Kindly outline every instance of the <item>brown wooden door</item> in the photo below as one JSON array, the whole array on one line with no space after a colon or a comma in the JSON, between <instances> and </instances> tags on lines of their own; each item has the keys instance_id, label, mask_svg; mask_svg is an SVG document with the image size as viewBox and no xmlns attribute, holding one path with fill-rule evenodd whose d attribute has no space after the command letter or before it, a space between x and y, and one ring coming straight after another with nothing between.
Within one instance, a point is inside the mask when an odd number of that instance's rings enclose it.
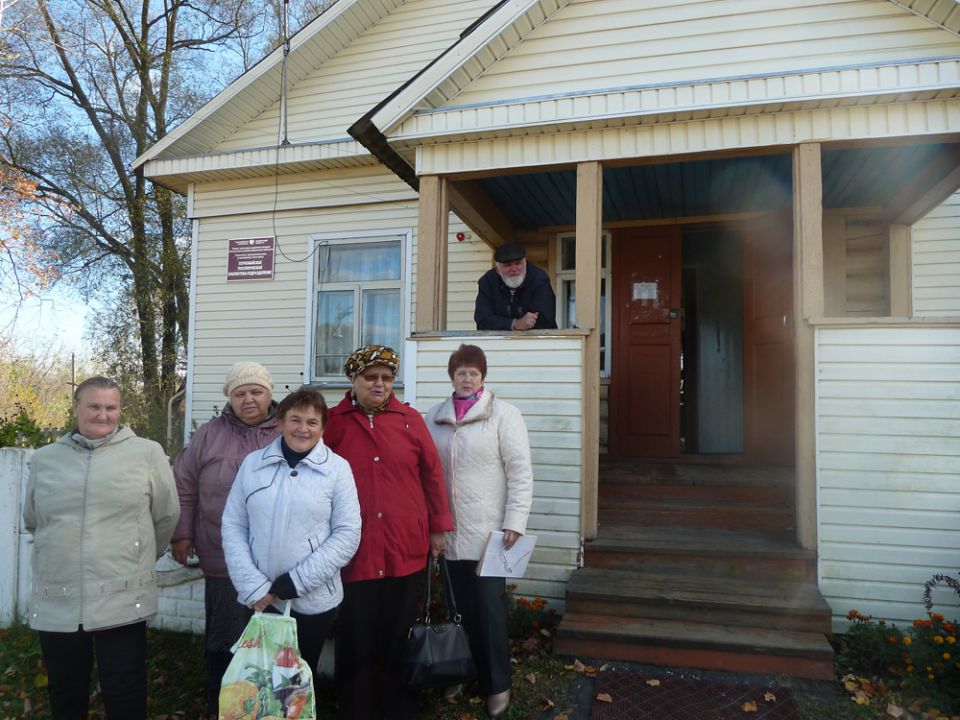
<instances>
[{"instance_id":1,"label":"brown wooden door","mask_svg":"<svg viewBox=\"0 0 960 720\"><path fill-rule=\"evenodd\" d=\"M680 316L681 230L678 225L654 228L636 228L615 232L613 250L613 361L610 390L610 452L612 456L673 457L680 454L680 369L681 325Z\"/></svg>"},{"instance_id":2,"label":"brown wooden door","mask_svg":"<svg viewBox=\"0 0 960 720\"><path fill-rule=\"evenodd\" d=\"M779 464L792 464L794 460L795 418L793 341L792 248L792 219L790 213L778 213L747 223L744 228L744 352L745 456L748 461Z\"/></svg>"}]
</instances>

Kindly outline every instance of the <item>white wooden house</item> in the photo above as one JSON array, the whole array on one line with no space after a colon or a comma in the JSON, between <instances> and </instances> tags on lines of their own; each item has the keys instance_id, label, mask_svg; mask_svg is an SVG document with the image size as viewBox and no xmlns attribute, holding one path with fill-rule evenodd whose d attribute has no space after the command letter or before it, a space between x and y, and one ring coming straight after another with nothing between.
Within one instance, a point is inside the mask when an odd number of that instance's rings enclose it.
<instances>
[{"instance_id":1,"label":"white wooden house","mask_svg":"<svg viewBox=\"0 0 960 720\"><path fill-rule=\"evenodd\" d=\"M264 361L281 385L319 384L334 398L346 389L337 371L343 356L362 341L386 341L402 348L401 393L423 412L447 393L446 357L465 338L486 348L495 392L521 407L531 432L537 482L530 531L541 538L535 561L519 589L566 611L557 644L562 651L659 662L828 675L831 657L822 633L841 628L849 608L905 623L922 614L919 585L932 574L960 568L960 108L960 7L955 0L676 0L667 4L638 0L341 0L291 39L289 56L277 49L135 162L148 177L187 195L194 229L187 415L200 424L219 406L222 374L238 358ZM519 241L555 281L562 331L500 335L473 332L475 280L491 265L493 246ZM253 257L254 280L227 279L246 238L274 238L272 271Z\"/></svg>"}]
</instances>

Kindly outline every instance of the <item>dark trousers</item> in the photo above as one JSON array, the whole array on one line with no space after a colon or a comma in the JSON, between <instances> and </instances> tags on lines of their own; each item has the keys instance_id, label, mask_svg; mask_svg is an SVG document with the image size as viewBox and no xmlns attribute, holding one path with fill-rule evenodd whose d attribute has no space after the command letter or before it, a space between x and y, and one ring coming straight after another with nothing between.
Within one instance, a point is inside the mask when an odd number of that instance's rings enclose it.
<instances>
[{"instance_id":1,"label":"dark trousers","mask_svg":"<svg viewBox=\"0 0 960 720\"><path fill-rule=\"evenodd\" d=\"M344 720L406 720L416 715L416 694L408 689L402 679L403 653L408 632L417 615L417 598L425 579L420 571L409 576L346 583L336 631L336 677L340 698L339 719Z\"/></svg>"},{"instance_id":2,"label":"dark trousers","mask_svg":"<svg viewBox=\"0 0 960 720\"><path fill-rule=\"evenodd\" d=\"M206 663L208 684L207 689L207 709L210 714L218 715L218 699L223 676L233 656L230 649L239 638L252 614L251 609L237 602L237 593L229 578L206 576L205 581L205 628L204 651Z\"/></svg>"},{"instance_id":3,"label":"dark trousers","mask_svg":"<svg viewBox=\"0 0 960 720\"><path fill-rule=\"evenodd\" d=\"M86 720L88 713L91 674L95 655L107 720L141 720L146 717L147 706L146 637L146 622L137 623L103 630L86 631L81 628L74 632L38 632L47 675L52 720Z\"/></svg>"},{"instance_id":4,"label":"dark trousers","mask_svg":"<svg viewBox=\"0 0 960 720\"><path fill-rule=\"evenodd\" d=\"M318 614L302 614L291 610L291 616L296 620L297 626L298 648L301 656L308 664L312 672L316 677L318 663L326 637L332 626L337 614L337 608ZM268 608L268 612L280 612L272 608Z\"/></svg>"},{"instance_id":5,"label":"dark trousers","mask_svg":"<svg viewBox=\"0 0 960 720\"><path fill-rule=\"evenodd\" d=\"M480 577L476 575L477 560L463 561L448 561L447 565L458 609L469 638L472 652L477 667L479 688L482 695L487 696L499 693L511 688L511 672L507 617L508 602L505 578L495 577Z\"/></svg>"}]
</instances>

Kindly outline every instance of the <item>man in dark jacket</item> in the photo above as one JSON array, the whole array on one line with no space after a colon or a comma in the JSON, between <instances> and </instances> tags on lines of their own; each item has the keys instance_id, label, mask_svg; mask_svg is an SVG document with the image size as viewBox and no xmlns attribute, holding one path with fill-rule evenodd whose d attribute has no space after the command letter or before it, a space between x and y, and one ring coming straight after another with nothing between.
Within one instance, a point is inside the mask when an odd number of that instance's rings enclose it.
<instances>
[{"instance_id":1,"label":"man in dark jacket","mask_svg":"<svg viewBox=\"0 0 960 720\"><path fill-rule=\"evenodd\" d=\"M478 293L475 306L475 321L478 330L507 330L556 329L556 299L547 274L536 266L527 263L524 248L518 244L506 244L497 248L494 255L495 267L484 274L478 281Z\"/></svg>"}]
</instances>

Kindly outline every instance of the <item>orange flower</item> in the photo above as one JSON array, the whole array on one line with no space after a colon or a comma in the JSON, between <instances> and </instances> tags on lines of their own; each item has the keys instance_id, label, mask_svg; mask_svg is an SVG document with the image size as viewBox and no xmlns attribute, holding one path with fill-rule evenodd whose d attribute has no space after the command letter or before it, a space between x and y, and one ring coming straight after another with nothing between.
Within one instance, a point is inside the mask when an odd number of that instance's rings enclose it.
<instances>
[{"instance_id":1,"label":"orange flower","mask_svg":"<svg viewBox=\"0 0 960 720\"><path fill-rule=\"evenodd\" d=\"M942 654L942 658L945 660L949 660L951 658L951 654L946 652Z\"/></svg>"},{"instance_id":2,"label":"orange flower","mask_svg":"<svg viewBox=\"0 0 960 720\"><path fill-rule=\"evenodd\" d=\"M953 644L956 642L956 638L952 635L951 635L946 638L946 642L949 644Z\"/></svg>"},{"instance_id":3,"label":"orange flower","mask_svg":"<svg viewBox=\"0 0 960 720\"><path fill-rule=\"evenodd\" d=\"M939 644L943 644L944 640L945 639L941 636L938 635L933 637L933 639L934 643Z\"/></svg>"},{"instance_id":4,"label":"orange flower","mask_svg":"<svg viewBox=\"0 0 960 720\"><path fill-rule=\"evenodd\" d=\"M903 639L903 644L908 646L912 644L912 640L910 637L906 636Z\"/></svg>"},{"instance_id":5,"label":"orange flower","mask_svg":"<svg viewBox=\"0 0 960 720\"><path fill-rule=\"evenodd\" d=\"M943 614L931 612L930 611L929 616L933 621L938 622L943 622L944 618Z\"/></svg>"}]
</instances>

